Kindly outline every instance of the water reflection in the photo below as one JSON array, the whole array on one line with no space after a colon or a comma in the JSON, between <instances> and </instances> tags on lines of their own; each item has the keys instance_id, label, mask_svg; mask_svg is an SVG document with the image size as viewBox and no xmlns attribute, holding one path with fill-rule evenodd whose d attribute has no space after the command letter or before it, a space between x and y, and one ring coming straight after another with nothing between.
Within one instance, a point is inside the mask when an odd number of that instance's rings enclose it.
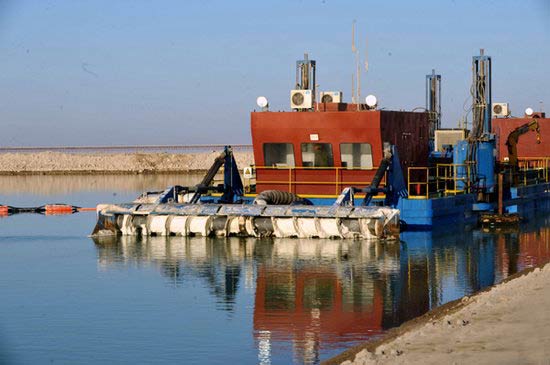
<instances>
[{"instance_id":1,"label":"water reflection","mask_svg":"<svg viewBox=\"0 0 550 365\"><path fill-rule=\"evenodd\" d=\"M20 193L42 195L52 195L63 194L86 191L108 191L131 192L140 192L150 190L163 189L168 186L175 185L193 185L199 182L202 177L200 174L195 175L187 173L180 174L163 174L115 175L103 175L99 174L93 175L30 175L16 176L0 175L0 194L16 194Z\"/></svg>"},{"instance_id":2,"label":"water reflection","mask_svg":"<svg viewBox=\"0 0 550 365\"><path fill-rule=\"evenodd\" d=\"M424 313L434 307L498 282L507 276L527 267L550 261L550 218L522 227L522 231L483 232L479 231L439 234L428 232L403 233L403 242L388 244L362 241L238 239L164 237L104 239L96 242L99 269L105 270L133 265L155 265L170 285L181 285L188 279L200 279L216 301L218 310L234 312L236 295L245 288L245 294L253 296L252 329L259 363L285 362L315 363L357 343Z\"/></svg>"},{"instance_id":3,"label":"water reflection","mask_svg":"<svg viewBox=\"0 0 550 365\"><path fill-rule=\"evenodd\" d=\"M181 286L187 277L201 278L220 304L219 308L230 311L234 309L234 300L242 275L249 278L245 282L245 286L253 287L253 266L246 263L252 259L254 245L236 239L225 242L210 238L164 237L148 237L142 240L134 237L116 237L93 238L98 247L98 265L101 270L105 270L110 267L152 264L158 267L162 275L166 277L171 285Z\"/></svg>"}]
</instances>

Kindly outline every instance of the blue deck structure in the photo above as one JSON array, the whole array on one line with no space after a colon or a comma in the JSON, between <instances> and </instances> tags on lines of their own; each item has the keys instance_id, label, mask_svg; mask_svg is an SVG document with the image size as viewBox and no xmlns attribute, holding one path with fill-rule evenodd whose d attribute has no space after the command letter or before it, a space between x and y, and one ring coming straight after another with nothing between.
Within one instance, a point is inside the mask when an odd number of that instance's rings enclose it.
<instances>
[{"instance_id":1,"label":"blue deck structure","mask_svg":"<svg viewBox=\"0 0 550 365\"><path fill-rule=\"evenodd\" d=\"M482 205L476 202L476 194L459 194L444 197L422 198L401 198L396 207L400 212L400 217L402 224L402 230L414 230L427 231L443 229L448 229L449 224L461 226L477 224L480 213L496 210L496 203ZM511 196L504 203L506 213L517 213L525 220L531 220L534 216L550 212L550 182L511 188ZM310 199L314 205L326 206L334 204L336 199L332 197L319 197ZM381 205L383 201L379 198L373 200L373 205ZM248 195L244 200L251 203L255 195ZM205 197L206 202L212 198ZM480 207L487 209L480 211Z\"/></svg>"}]
</instances>

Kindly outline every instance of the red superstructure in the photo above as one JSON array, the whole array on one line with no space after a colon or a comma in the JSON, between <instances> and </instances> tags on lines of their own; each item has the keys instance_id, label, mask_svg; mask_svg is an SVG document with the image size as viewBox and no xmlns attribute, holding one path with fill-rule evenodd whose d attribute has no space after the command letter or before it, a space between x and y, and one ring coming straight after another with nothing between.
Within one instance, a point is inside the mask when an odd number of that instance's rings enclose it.
<instances>
[{"instance_id":1,"label":"red superstructure","mask_svg":"<svg viewBox=\"0 0 550 365\"><path fill-rule=\"evenodd\" d=\"M427 166L429 151L429 122L427 113L375 110L366 110L354 111L358 108L355 104L336 103L325 103L317 105L316 111L290 112L251 112L252 138L256 168L257 192L273 189L289 191L297 194L338 195L344 187L352 185L357 186L365 186L370 183L382 158L383 143L388 142L397 146L403 169L413 166Z\"/></svg>"},{"instance_id":2,"label":"red superstructure","mask_svg":"<svg viewBox=\"0 0 550 365\"><path fill-rule=\"evenodd\" d=\"M539 124L541 139L541 143L537 145L536 137L536 133L532 132L526 133L519 138L517 145L517 153L520 158L545 158L550 157L550 118L537 118ZM533 120L533 118L525 117L527 118L497 118L492 120L492 129L496 136L497 140L497 160L503 162L508 155L506 143L509 134L516 128Z\"/></svg>"}]
</instances>

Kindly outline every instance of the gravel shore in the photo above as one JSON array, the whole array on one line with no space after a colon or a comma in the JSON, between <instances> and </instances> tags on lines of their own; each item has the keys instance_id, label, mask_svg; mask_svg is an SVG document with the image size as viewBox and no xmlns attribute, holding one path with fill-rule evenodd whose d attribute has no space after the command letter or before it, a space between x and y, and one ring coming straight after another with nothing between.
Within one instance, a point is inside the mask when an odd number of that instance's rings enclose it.
<instances>
[{"instance_id":1,"label":"gravel shore","mask_svg":"<svg viewBox=\"0 0 550 365\"><path fill-rule=\"evenodd\" d=\"M550 358L550 270L550 263L542 268L537 268L525 274L471 297L466 297L441 309L437 309L397 329L386 338L364 346L362 350L356 349L326 362L347 365L382 364L547 364Z\"/></svg>"},{"instance_id":2,"label":"gravel shore","mask_svg":"<svg viewBox=\"0 0 550 365\"><path fill-rule=\"evenodd\" d=\"M220 152L179 154L161 153L127 153L105 154L74 154L54 152L42 152L40 153L8 153L0 154L0 174L6 175L25 174L75 174L120 173L134 174L139 173L160 173L199 172L208 170L211 165ZM233 152L240 169L253 164L253 152Z\"/></svg>"}]
</instances>

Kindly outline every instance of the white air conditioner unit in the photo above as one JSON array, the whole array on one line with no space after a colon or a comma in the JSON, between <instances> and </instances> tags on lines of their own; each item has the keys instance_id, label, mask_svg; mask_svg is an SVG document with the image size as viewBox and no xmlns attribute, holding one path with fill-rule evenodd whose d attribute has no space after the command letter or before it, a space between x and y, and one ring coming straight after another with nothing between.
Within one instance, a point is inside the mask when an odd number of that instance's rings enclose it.
<instances>
[{"instance_id":1,"label":"white air conditioner unit","mask_svg":"<svg viewBox=\"0 0 550 365\"><path fill-rule=\"evenodd\" d=\"M313 107L313 96L311 90L291 90L290 97L291 109L309 109Z\"/></svg>"},{"instance_id":2,"label":"white air conditioner unit","mask_svg":"<svg viewBox=\"0 0 550 365\"><path fill-rule=\"evenodd\" d=\"M323 103L341 103L343 99L343 93L340 91L326 91L320 93L320 102Z\"/></svg>"},{"instance_id":3,"label":"white air conditioner unit","mask_svg":"<svg viewBox=\"0 0 550 365\"><path fill-rule=\"evenodd\" d=\"M492 106L493 117L506 117L510 115L509 104L507 103L493 103Z\"/></svg>"}]
</instances>

